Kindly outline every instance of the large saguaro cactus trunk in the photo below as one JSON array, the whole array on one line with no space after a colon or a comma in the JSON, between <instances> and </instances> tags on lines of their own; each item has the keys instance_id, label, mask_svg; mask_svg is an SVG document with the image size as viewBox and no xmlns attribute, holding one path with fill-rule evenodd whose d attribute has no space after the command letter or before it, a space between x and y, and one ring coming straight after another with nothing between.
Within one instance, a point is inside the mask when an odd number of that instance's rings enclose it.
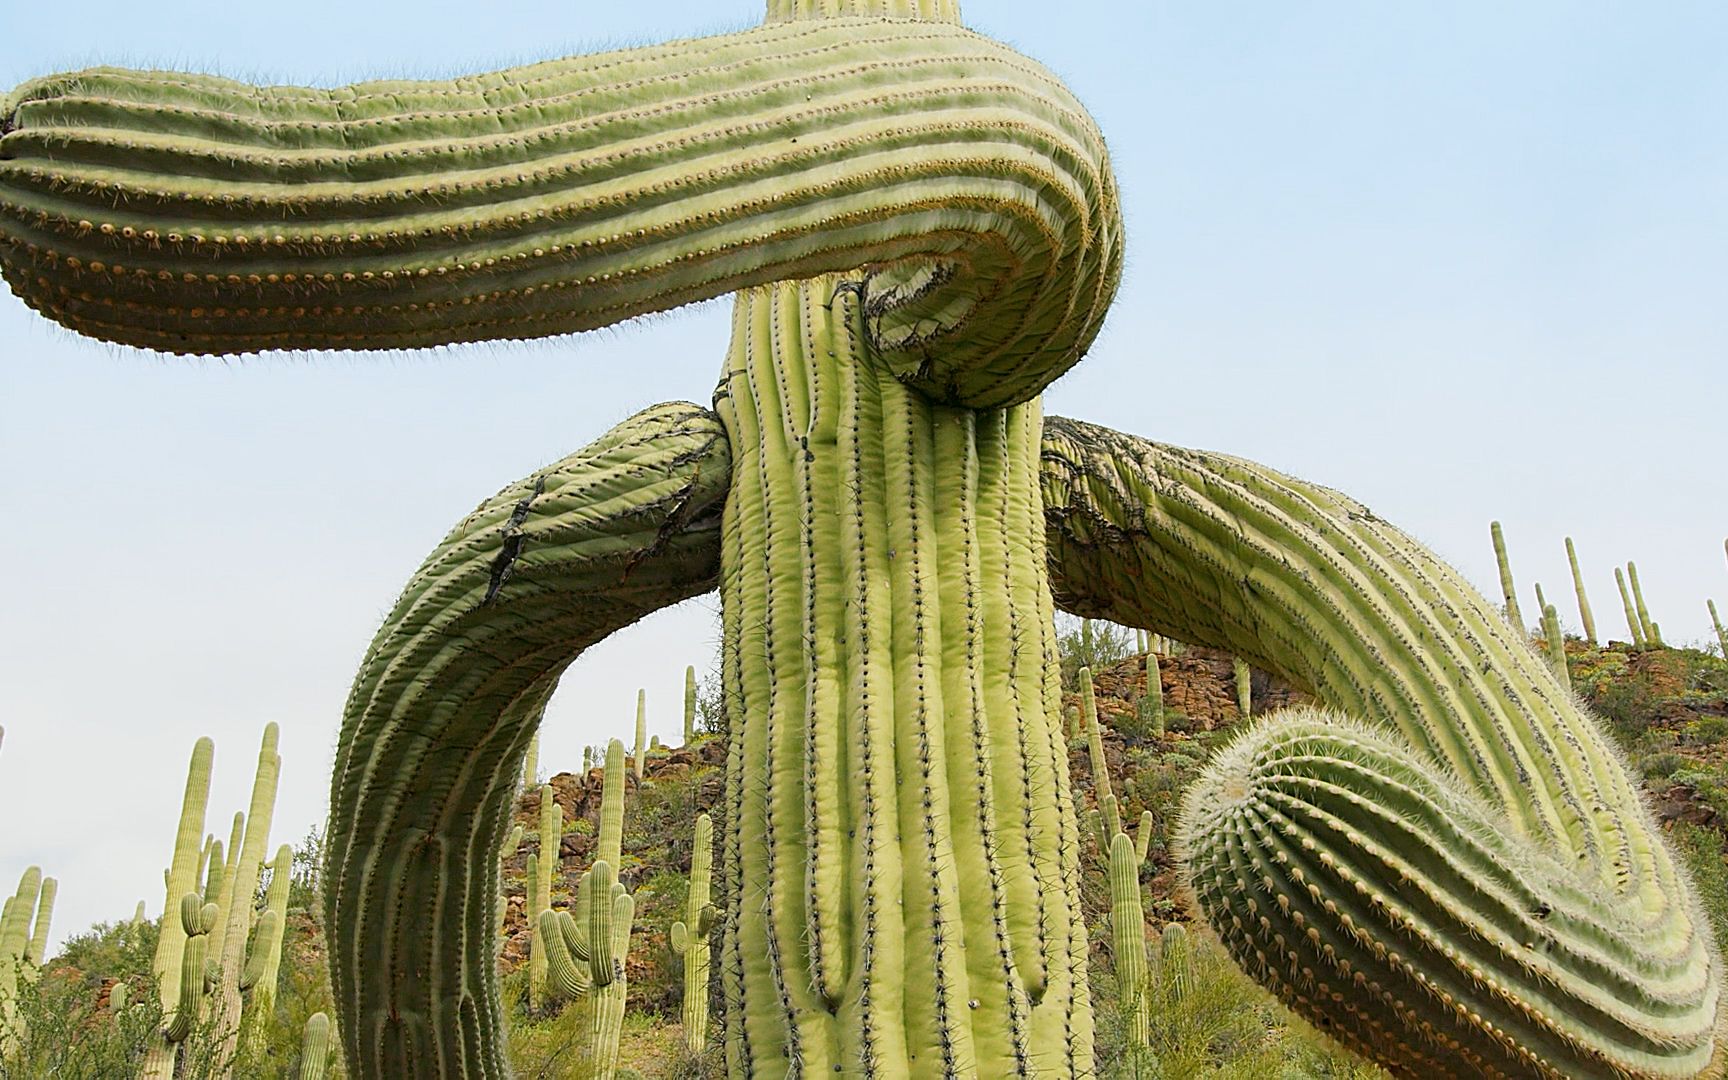
<instances>
[{"instance_id":1,"label":"large saguaro cactus trunk","mask_svg":"<svg viewBox=\"0 0 1728 1080\"><path fill-rule=\"evenodd\" d=\"M728 995L727 1053L733 1075L898 1075L1003 1076L1089 1073L1093 1048L1076 875L1076 833L1057 718L1059 687L1037 477L1041 419L1037 403L986 411L932 404L885 372L865 344L866 282L825 278L752 290L738 300L728 367L716 405L735 455L721 549L725 676L731 721L726 861L731 870L722 960Z\"/></svg>"}]
</instances>

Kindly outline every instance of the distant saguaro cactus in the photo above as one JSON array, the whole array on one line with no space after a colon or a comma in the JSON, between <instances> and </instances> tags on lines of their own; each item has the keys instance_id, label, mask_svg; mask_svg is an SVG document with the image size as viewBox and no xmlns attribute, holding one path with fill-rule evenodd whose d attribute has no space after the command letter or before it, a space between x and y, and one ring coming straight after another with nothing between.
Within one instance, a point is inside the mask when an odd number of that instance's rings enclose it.
<instances>
[{"instance_id":1,"label":"distant saguaro cactus","mask_svg":"<svg viewBox=\"0 0 1728 1080\"><path fill-rule=\"evenodd\" d=\"M691 867L684 919L675 923L671 931L671 948L682 961L683 983L682 1019L687 1048L693 1053L700 1053L706 1046L709 1009L710 935L716 923L716 912L711 902L711 881L713 830L710 815L702 814L697 817L693 840Z\"/></svg>"},{"instance_id":2,"label":"distant saguaro cactus","mask_svg":"<svg viewBox=\"0 0 1728 1080\"><path fill-rule=\"evenodd\" d=\"M1587 642L1593 646L1597 645L1596 627L1572 537L1565 537L1565 543L1581 620Z\"/></svg>"}]
</instances>

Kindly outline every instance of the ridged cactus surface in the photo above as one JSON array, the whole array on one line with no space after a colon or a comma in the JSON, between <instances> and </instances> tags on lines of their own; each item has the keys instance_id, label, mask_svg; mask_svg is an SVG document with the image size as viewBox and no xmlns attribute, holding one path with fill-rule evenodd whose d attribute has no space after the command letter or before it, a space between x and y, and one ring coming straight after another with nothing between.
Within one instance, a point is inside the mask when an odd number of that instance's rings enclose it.
<instances>
[{"instance_id":1,"label":"ridged cactus surface","mask_svg":"<svg viewBox=\"0 0 1728 1080\"><path fill-rule=\"evenodd\" d=\"M1168 447L1067 420L1046 424L1044 488L1056 587L1074 609L1237 652L1303 686L1339 713L1270 717L1221 754L1189 792L1182 825L1192 889L1237 960L1317 1025L1405 1077L1693 1077L1711 1060L1721 964L1688 885L1614 749L1528 643L1455 573L1410 539L1343 496L1237 459Z\"/></svg>"},{"instance_id":2,"label":"ridged cactus surface","mask_svg":"<svg viewBox=\"0 0 1728 1080\"><path fill-rule=\"evenodd\" d=\"M711 901L711 881L714 833L710 815L702 814L697 817L693 835L691 866L684 919L673 924L671 935L672 950L680 957L683 979L682 1020L686 1045L693 1054L699 1054L706 1048L709 1010L710 940L716 921L716 913Z\"/></svg>"}]
</instances>

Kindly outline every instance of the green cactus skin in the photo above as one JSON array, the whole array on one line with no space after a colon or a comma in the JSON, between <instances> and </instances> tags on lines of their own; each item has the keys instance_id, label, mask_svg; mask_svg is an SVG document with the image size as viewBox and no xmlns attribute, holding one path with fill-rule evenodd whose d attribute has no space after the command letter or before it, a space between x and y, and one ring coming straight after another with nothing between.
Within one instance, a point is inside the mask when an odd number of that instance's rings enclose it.
<instances>
[{"instance_id":1,"label":"green cactus skin","mask_svg":"<svg viewBox=\"0 0 1728 1080\"><path fill-rule=\"evenodd\" d=\"M1094 830L1101 856L1108 861L1112 839L1121 829L1120 807L1114 793L1102 740L1102 726L1097 713L1093 679L1089 668L1081 667L1076 676L1080 689L1082 722L1087 736L1090 763L1098 814L1097 824Z\"/></svg>"},{"instance_id":2,"label":"green cactus skin","mask_svg":"<svg viewBox=\"0 0 1728 1080\"><path fill-rule=\"evenodd\" d=\"M304 1031L299 1063L298 1080L325 1080L329 1061L334 1050L329 1017L324 1012L316 1012L307 1019Z\"/></svg>"},{"instance_id":3,"label":"green cactus skin","mask_svg":"<svg viewBox=\"0 0 1728 1080\"><path fill-rule=\"evenodd\" d=\"M293 849L289 844L279 846L272 861L267 864L272 871L271 881L266 893L265 908L254 929L246 967L241 977L240 988L249 994L241 1029L242 1057L259 1048L265 1033L265 1020L273 1015L275 997L282 961L292 875Z\"/></svg>"},{"instance_id":4,"label":"green cactus skin","mask_svg":"<svg viewBox=\"0 0 1728 1080\"><path fill-rule=\"evenodd\" d=\"M1233 679L1237 705L1240 717L1245 720L1251 716L1252 694L1252 672L1250 664L1240 657L1233 657Z\"/></svg>"},{"instance_id":5,"label":"green cactus skin","mask_svg":"<svg viewBox=\"0 0 1728 1080\"><path fill-rule=\"evenodd\" d=\"M1626 570L1638 622L1642 629L1645 642L1652 647L1662 647L1663 643L1656 625L1650 618L1643 596L1635 563L1628 561Z\"/></svg>"},{"instance_id":6,"label":"green cactus skin","mask_svg":"<svg viewBox=\"0 0 1728 1080\"><path fill-rule=\"evenodd\" d=\"M1571 684L1564 643L1564 639L1557 610L1552 604L1543 606L1543 627L1550 664L1558 681L1569 691Z\"/></svg>"},{"instance_id":7,"label":"green cactus skin","mask_svg":"<svg viewBox=\"0 0 1728 1080\"><path fill-rule=\"evenodd\" d=\"M530 999L535 1008L545 1008L549 1001L547 982L549 948L555 948L557 944L545 938L539 931L541 914L551 909L552 886L559 873L561 855L560 848L563 829L563 813L550 784L542 784L539 789L539 843L537 855L529 865L531 871L528 879L529 897L527 920L531 931L529 967Z\"/></svg>"},{"instance_id":8,"label":"green cactus skin","mask_svg":"<svg viewBox=\"0 0 1728 1080\"><path fill-rule=\"evenodd\" d=\"M535 734L530 741L523 766L523 790L530 790L539 786L539 735Z\"/></svg>"},{"instance_id":9,"label":"green cactus skin","mask_svg":"<svg viewBox=\"0 0 1728 1080\"><path fill-rule=\"evenodd\" d=\"M1149 1001L1147 991L1147 975L1145 925L1139 878L1140 859L1136 855L1134 842L1124 833L1116 833L1109 844L1109 876L1111 892L1111 919L1115 965L1121 1004L1130 1038L1136 1045L1145 1046L1149 1041Z\"/></svg>"},{"instance_id":10,"label":"green cactus skin","mask_svg":"<svg viewBox=\"0 0 1728 1080\"><path fill-rule=\"evenodd\" d=\"M589 971L586 932L566 910L549 909L541 912L535 925L535 934L548 943L548 986L551 994L564 1000L575 1000L586 995L593 988ZM588 873L584 875L579 891L589 888Z\"/></svg>"},{"instance_id":11,"label":"green cactus skin","mask_svg":"<svg viewBox=\"0 0 1728 1080\"><path fill-rule=\"evenodd\" d=\"M1163 928L1156 951L1157 978L1162 989L1162 1001L1177 1002L1195 989L1196 978L1193 948L1186 927L1180 923L1169 923Z\"/></svg>"},{"instance_id":12,"label":"green cactus skin","mask_svg":"<svg viewBox=\"0 0 1728 1080\"><path fill-rule=\"evenodd\" d=\"M694 666L687 666L685 674L684 703L684 745L688 746L694 743L696 736L696 722L698 707L698 690L696 673Z\"/></svg>"},{"instance_id":13,"label":"green cactus skin","mask_svg":"<svg viewBox=\"0 0 1728 1080\"><path fill-rule=\"evenodd\" d=\"M0 1052L4 1052L8 1044L22 1038L21 1023L16 1008L18 980L25 978L30 944L30 924L42 890L42 873L39 867L31 866L24 871L14 895L7 898L0 912Z\"/></svg>"},{"instance_id":14,"label":"green cactus skin","mask_svg":"<svg viewBox=\"0 0 1728 1080\"><path fill-rule=\"evenodd\" d=\"M196 893L201 860L206 852L202 843L214 752L213 742L207 737L198 739L192 751L172 859L166 881L167 894L152 966L163 1014L171 1016L180 1004L182 971L187 934L179 913L182 896ZM142 1080L172 1080L176 1053L175 1042L165 1039L150 1046L141 1073ZM202 957L197 969L202 970Z\"/></svg>"},{"instance_id":15,"label":"green cactus skin","mask_svg":"<svg viewBox=\"0 0 1728 1080\"><path fill-rule=\"evenodd\" d=\"M1723 658L1728 660L1728 631L1725 631L1724 626L1719 616L1713 599L1708 599L1707 605Z\"/></svg>"},{"instance_id":16,"label":"green cactus skin","mask_svg":"<svg viewBox=\"0 0 1728 1080\"><path fill-rule=\"evenodd\" d=\"M711 902L711 877L713 850L713 827L710 815L702 814L697 817L694 832L685 919L675 923L672 929L672 950L681 958L683 973L682 1019L686 1044L692 1054L699 1054L706 1048L709 1005L710 939L715 920L715 912Z\"/></svg>"},{"instance_id":17,"label":"green cactus skin","mask_svg":"<svg viewBox=\"0 0 1728 1080\"><path fill-rule=\"evenodd\" d=\"M1565 537L1565 543L1582 625L1584 629L1586 641L1594 648L1597 644L1596 627L1576 552L1574 543L1571 537Z\"/></svg>"},{"instance_id":18,"label":"green cactus skin","mask_svg":"<svg viewBox=\"0 0 1728 1080\"><path fill-rule=\"evenodd\" d=\"M209 936L219 920L220 910L218 903L207 902L197 893L187 892L181 899L179 906L179 919L184 937L176 1007L166 1019L163 1030L164 1037L171 1045L183 1042L197 1025L203 1010L208 983L209 964L208 955Z\"/></svg>"},{"instance_id":19,"label":"green cactus skin","mask_svg":"<svg viewBox=\"0 0 1728 1080\"><path fill-rule=\"evenodd\" d=\"M614 867L622 866L622 840L625 790L625 750L621 740L609 740L605 761L600 814L597 833L596 860L605 862Z\"/></svg>"},{"instance_id":20,"label":"green cactus skin","mask_svg":"<svg viewBox=\"0 0 1728 1080\"><path fill-rule=\"evenodd\" d=\"M592 1023L590 1072L593 1076L608 1078L615 1074L627 992L626 966L635 904L605 860L599 860L583 877L578 892L578 909L574 916L565 911L543 910L537 920L536 933L549 944L549 981L554 992L568 1000L591 995Z\"/></svg>"},{"instance_id":21,"label":"green cactus skin","mask_svg":"<svg viewBox=\"0 0 1728 1080\"><path fill-rule=\"evenodd\" d=\"M1502 527L1500 522L1494 520L1491 524L1491 533L1505 606L1505 615L1509 623L1522 634L1527 633L1517 598Z\"/></svg>"},{"instance_id":22,"label":"green cactus skin","mask_svg":"<svg viewBox=\"0 0 1728 1080\"><path fill-rule=\"evenodd\" d=\"M1631 594L1628 589L1623 571L1617 567L1614 571L1631 637L1635 646L1642 647L1647 644L1645 632L1634 605Z\"/></svg>"},{"instance_id":23,"label":"green cactus skin","mask_svg":"<svg viewBox=\"0 0 1728 1080\"><path fill-rule=\"evenodd\" d=\"M647 741L645 701L645 690L639 688L636 711L635 734L634 748L631 761L633 774L639 783L643 778L645 757L648 748Z\"/></svg>"},{"instance_id":24,"label":"green cactus skin","mask_svg":"<svg viewBox=\"0 0 1728 1080\"><path fill-rule=\"evenodd\" d=\"M44 877L37 900L33 928L23 959L27 965L25 970L34 975L43 963L48 942L51 921L58 888L57 878Z\"/></svg>"},{"instance_id":25,"label":"green cactus skin","mask_svg":"<svg viewBox=\"0 0 1728 1080\"><path fill-rule=\"evenodd\" d=\"M1136 710L1141 734L1146 737L1161 738L1165 731L1165 722L1161 672L1156 653L1146 648L1144 652L1145 676L1145 688L1136 704Z\"/></svg>"},{"instance_id":26,"label":"green cactus skin","mask_svg":"<svg viewBox=\"0 0 1728 1080\"><path fill-rule=\"evenodd\" d=\"M1688 884L1610 743L1522 638L1460 576L1403 534L1344 496L1238 459L1163 446L1067 420L1045 425L1044 494L1055 588L1071 611L1167 629L1184 640L1237 652L1363 721L1288 712L1261 722L1219 755L1186 797L1180 836L1193 895L1238 961L1324 1030L1404 1076L1693 1077L1710 1061L1721 965Z\"/></svg>"},{"instance_id":27,"label":"green cactus skin","mask_svg":"<svg viewBox=\"0 0 1728 1080\"><path fill-rule=\"evenodd\" d=\"M621 884L613 884L609 892L597 892L593 902L594 912L610 912L604 923L610 931L610 937L600 936L601 920L591 915L591 942L608 942L607 957L610 961L610 975L602 981L601 959L596 948L593 1029L594 1076L599 1080L612 1080L617 1068L621 1030L626 1007L627 987L625 960L628 954L633 921L634 901Z\"/></svg>"},{"instance_id":28,"label":"green cactus skin","mask_svg":"<svg viewBox=\"0 0 1728 1080\"><path fill-rule=\"evenodd\" d=\"M594 444L497 495L456 528L416 575L381 630L350 698L335 771L325 893L333 981L348 1074L356 1080L414 1080L438 1075L426 1061L458 1062L464 1079L506 1076L491 926L499 856L533 723L562 670L582 649L655 610L711 589L718 573L717 521L730 473L729 447L713 415L692 405L664 405L640 413ZM369 920L387 910L408 919L412 933L368 934ZM440 837L434 846L399 842L408 822L423 837ZM403 760L397 735L415 731L417 752ZM427 971L428 978L393 980L392 970Z\"/></svg>"},{"instance_id":29,"label":"green cactus skin","mask_svg":"<svg viewBox=\"0 0 1728 1080\"><path fill-rule=\"evenodd\" d=\"M219 915L227 928L218 936L213 934L209 947L221 973L210 1013L216 1034L218 1061L233 1061L242 1030L243 1010L241 981L246 967L247 944L262 865L267 847L282 763L278 752L279 726L268 722L263 733L243 838L224 894L231 898Z\"/></svg>"},{"instance_id":30,"label":"green cactus skin","mask_svg":"<svg viewBox=\"0 0 1728 1080\"><path fill-rule=\"evenodd\" d=\"M776 3L761 30L434 84L394 83L335 91L253 90L221 79L106 71L32 82L7 99L0 157L0 263L12 287L52 318L105 338L178 351L403 346L567 332L744 288L717 406L725 437L634 443L617 472L573 490L555 468L502 495L433 554L375 640L351 697L335 763L326 901L339 1026L355 1078L425 1076L438 1062L468 1078L505 1074L489 926L506 807L539 709L563 668L594 639L714 582L711 511L729 484L720 538L731 732L725 871L734 878L723 943L732 1071L830 1073L1086 1074L1094 1067L1074 821L1058 724L1059 685L1037 483L1040 390L1079 359L1095 336L1121 274L1120 211L1102 137L1074 98L1042 67L962 29L949 0L854 2Z\"/></svg>"},{"instance_id":31,"label":"green cactus skin","mask_svg":"<svg viewBox=\"0 0 1728 1080\"><path fill-rule=\"evenodd\" d=\"M210 957L214 960L222 955L222 945L228 926L227 913L233 899L239 861L246 830L246 813L238 810L233 817L228 842L212 841L204 890L204 899L218 905L218 918L206 944Z\"/></svg>"}]
</instances>

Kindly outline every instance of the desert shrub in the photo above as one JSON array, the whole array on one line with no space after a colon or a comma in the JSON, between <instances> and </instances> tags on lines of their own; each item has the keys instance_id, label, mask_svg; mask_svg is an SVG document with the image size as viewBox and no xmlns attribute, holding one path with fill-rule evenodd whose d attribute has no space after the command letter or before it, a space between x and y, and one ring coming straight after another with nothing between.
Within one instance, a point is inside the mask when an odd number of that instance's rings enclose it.
<instances>
[{"instance_id":1,"label":"desert shrub","mask_svg":"<svg viewBox=\"0 0 1728 1080\"><path fill-rule=\"evenodd\" d=\"M1057 617L1057 640L1063 689L1070 692L1078 689L1077 673L1083 666L1095 672L1133 654L1135 641L1130 630L1112 623L1063 615Z\"/></svg>"}]
</instances>

